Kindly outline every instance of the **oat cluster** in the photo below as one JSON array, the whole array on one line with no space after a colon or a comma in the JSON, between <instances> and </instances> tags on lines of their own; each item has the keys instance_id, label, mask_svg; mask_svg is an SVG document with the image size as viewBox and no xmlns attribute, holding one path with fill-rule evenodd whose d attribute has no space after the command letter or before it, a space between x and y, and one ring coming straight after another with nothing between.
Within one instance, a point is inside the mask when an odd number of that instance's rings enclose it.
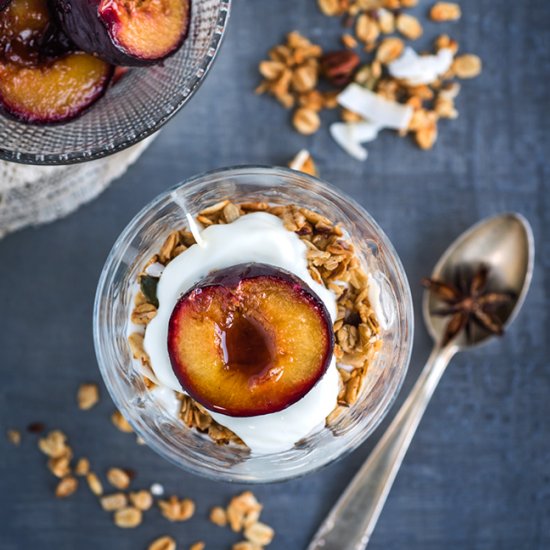
<instances>
[{"instance_id":1,"label":"oat cluster","mask_svg":"<svg viewBox=\"0 0 550 550\"><path fill-rule=\"evenodd\" d=\"M259 71L263 79L255 93L270 93L285 109L293 109L292 124L297 131L305 135L316 133L321 127L320 111L337 107L337 95L348 83L355 82L386 99L413 107L414 114L407 128L400 132L400 136L411 135L422 150L432 149L437 139L439 120L458 118L455 100L461 89L456 79L469 79L479 75L482 67L481 58L472 54L458 54L459 44L445 33L436 37L433 46L435 53L444 48L451 50L454 56L450 69L430 84L412 85L401 79L394 78L389 72L388 65L399 58L407 47L424 34L422 22L405 10L417 5L419 0L317 0L320 10L327 16L341 18L347 30L341 35L342 48L324 53L320 47L295 31L288 34L286 41L269 49L268 58L259 64ZM461 18L461 10L458 4L451 2L436 2L429 10L429 17L435 22L452 22ZM341 107L340 116L343 122L361 122L363 117L352 111Z\"/></svg>"},{"instance_id":2,"label":"oat cluster","mask_svg":"<svg viewBox=\"0 0 550 550\"><path fill-rule=\"evenodd\" d=\"M253 212L267 212L280 218L287 230L295 232L306 245L308 269L313 279L331 290L337 298L337 318L334 325L335 342L334 351L341 380L341 387L338 398L338 408L326 419L329 425L345 408L353 405L357 400L367 373L369 363L382 344L378 322L368 299L368 276L361 266L352 243L348 240L340 226L314 211L294 205L274 205L263 202L248 202L236 204L227 199L202 210L196 218L203 226L231 223L240 217ZM147 263L139 277L141 290L136 294L131 318L134 323L145 326L156 314L157 308L156 295L148 292L149 285L143 282L152 278L144 271L148 266L158 262L166 265L195 242L192 234L186 230L176 230L168 236L159 251ZM219 444L233 443L244 446L243 442L233 432L214 421L207 409L188 396L179 394L181 404L180 417L186 425L208 435L212 440ZM150 369L150 360L143 347L143 335L137 332L130 335L129 344L134 358ZM154 388L154 383L144 376L147 387Z\"/></svg>"}]
</instances>

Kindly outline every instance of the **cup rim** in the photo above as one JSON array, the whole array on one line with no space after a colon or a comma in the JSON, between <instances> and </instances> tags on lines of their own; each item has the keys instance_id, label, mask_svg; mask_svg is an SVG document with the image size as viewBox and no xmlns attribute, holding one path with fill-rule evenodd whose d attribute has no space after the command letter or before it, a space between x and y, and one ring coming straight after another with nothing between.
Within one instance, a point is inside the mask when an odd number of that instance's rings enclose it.
<instances>
[{"instance_id":1,"label":"cup rim","mask_svg":"<svg viewBox=\"0 0 550 550\"><path fill-rule=\"evenodd\" d=\"M130 139L125 139L112 147L104 147L89 151L82 151L60 154L24 153L6 149L0 146L0 160L21 164L45 166L70 165L96 160L107 157L124 150L142 141L159 130L181 110L195 94L205 80L219 53L221 46L224 41L231 12L232 0L220 0L218 19L214 25L215 29L208 49L214 53L207 55L201 64L197 66L195 73L188 87L189 91L180 97L169 113L165 114L152 125Z\"/></svg>"},{"instance_id":2,"label":"cup rim","mask_svg":"<svg viewBox=\"0 0 550 550\"><path fill-rule=\"evenodd\" d=\"M343 200L369 221L376 232L394 266L402 294L408 335L406 346L402 351L401 368L399 374L395 377L391 395L380 404L375 419L366 432L356 439L338 454L308 470L284 475L276 475L265 479L246 476L239 474L233 475L221 472L201 470L192 463L186 463L170 455L165 449L155 445L153 450L170 462L188 472L215 480L239 482L252 484L278 482L301 477L317 471L348 455L368 439L386 416L394 403L401 389L408 370L412 353L414 332L414 314L412 296L407 276L401 261L393 245L385 233L367 210L345 192L321 179L283 167L268 165L250 165L242 164L210 170L181 181L155 197L140 210L127 225L116 240L107 258L101 273L94 302L93 319L94 344L96 356L101 373L106 382L109 372L101 358L100 314L101 299L110 277L113 273L117 254L141 224L144 217L165 201L175 191L206 180L213 177L229 178L233 175L276 174L295 177L297 175L314 185L323 187ZM108 391L116 406L123 412L130 407L114 392L115 388L106 383ZM135 429L136 423L129 417L129 421ZM140 425L136 431L141 434Z\"/></svg>"}]
</instances>

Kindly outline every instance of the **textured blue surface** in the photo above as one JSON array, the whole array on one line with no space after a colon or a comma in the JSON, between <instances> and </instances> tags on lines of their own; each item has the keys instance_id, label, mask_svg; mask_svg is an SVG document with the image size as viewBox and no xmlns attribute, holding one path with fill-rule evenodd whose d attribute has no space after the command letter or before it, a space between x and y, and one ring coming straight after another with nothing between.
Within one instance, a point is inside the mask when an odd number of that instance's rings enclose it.
<instances>
[{"instance_id":1,"label":"textured blue surface","mask_svg":"<svg viewBox=\"0 0 550 550\"><path fill-rule=\"evenodd\" d=\"M111 427L108 417L113 407L102 385L103 400L93 412L79 412L73 398L81 380L99 380L91 339L92 302L98 277L108 251L122 228L149 199L179 180L214 167L243 163L284 164L300 148L307 145L316 157L323 177L348 192L370 211L393 240L408 273L417 307L422 293L418 284L454 237L482 217L510 209L521 212L533 223L538 253L532 289L523 310L504 340L455 359L436 393L405 460L369 548L389 550L541 549L550 547L550 365L549 325L550 131L550 4L545 0L462 0L464 16L460 22L441 26L426 23L426 38L449 29L465 50L480 54L485 63L483 77L466 83L458 100L459 120L442 124L440 138L433 152L423 153L408 141L386 133L369 148L371 156L366 164L356 163L336 147L325 129L309 139L290 132L287 115L271 100L252 96L258 60L289 30L297 28L328 47L335 47L341 30L336 21L319 16L313 0L236 0L228 37L218 61L197 97L165 130L135 166L95 202L66 219L39 229L27 229L0 242L0 361L3 374L0 391L1 429L39 420L68 432L77 455L87 455L99 473L114 464L137 470L136 487L160 481L168 490L197 499L197 518L187 524L169 524L153 510L141 527L131 531L117 530L86 489L67 502L52 499L53 480L29 436L19 450L0 439L0 549L139 549L158 534L173 533L184 549L194 540L205 539L208 549L224 549L237 539L231 532L213 527L206 519L208 508L224 501L240 487L206 481L181 472ZM347 458L307 478L254 489L265 505L265 520L277 529L273 550L301 550L387 425L387 420L368 443ZM415 380L432 346L417 312L417 329L412 363L398 405ZM422 14L429 3L423 1L417 11Z\"/></svg>"}]
</instances>

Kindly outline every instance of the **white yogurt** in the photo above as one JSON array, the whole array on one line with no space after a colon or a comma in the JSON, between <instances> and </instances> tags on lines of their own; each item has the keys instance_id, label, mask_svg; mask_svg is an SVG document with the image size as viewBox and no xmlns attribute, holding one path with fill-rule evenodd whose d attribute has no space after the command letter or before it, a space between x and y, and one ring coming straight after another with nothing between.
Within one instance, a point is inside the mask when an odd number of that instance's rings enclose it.
<instances>
[{"instance_id":1,"label":"white yogurt","mask_svg":"<svg viewBox=\"0 0 550 550\"><path fill-rule=\"evenodd\" d=\"M212 271L243 263L255 262L268 264L285 269L302 279L323 301L333 321L336 316L336 300L332 292L313 280L307 269L306 246L296 234L285 229L281 220L273 215L259 212L246 215L227 225L212 225L201 232L202 243L191 247L171 261L162 272L157 289L159 305L157 316L148 324L145 334L144 347L149 356L155 376L161 385L179 392L184 391L172 369L167 347L168 327L170 317L179 297ZM326 416L335 408L339 386L339 376L333 359L327 371L310 392L296 403L277 413L251 417L233 417L211 412L212 418L239 436L255 454L261 454L283 451L292 448L295 443L325 423Z\"/></svg>"}]
</instances>

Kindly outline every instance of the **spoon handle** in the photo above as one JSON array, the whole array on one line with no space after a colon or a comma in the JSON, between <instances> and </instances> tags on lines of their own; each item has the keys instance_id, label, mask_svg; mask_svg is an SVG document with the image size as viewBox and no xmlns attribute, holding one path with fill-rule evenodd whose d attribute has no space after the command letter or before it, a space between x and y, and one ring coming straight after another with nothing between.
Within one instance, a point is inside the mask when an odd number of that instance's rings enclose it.
<instances>
[{"instance_id":1,"label":"spoon handle","mask_svg":"<svg viewBox=\"0 0 550 550\"><path fill-rule=\"evenodd\" d=\"M446 367L456 351L454 345L443 348L436 346L432 352L422 372L408 397L381 439L318 530L307 550L365 550L407 450L436 387Z\"/></svg>"}]
</instances>

